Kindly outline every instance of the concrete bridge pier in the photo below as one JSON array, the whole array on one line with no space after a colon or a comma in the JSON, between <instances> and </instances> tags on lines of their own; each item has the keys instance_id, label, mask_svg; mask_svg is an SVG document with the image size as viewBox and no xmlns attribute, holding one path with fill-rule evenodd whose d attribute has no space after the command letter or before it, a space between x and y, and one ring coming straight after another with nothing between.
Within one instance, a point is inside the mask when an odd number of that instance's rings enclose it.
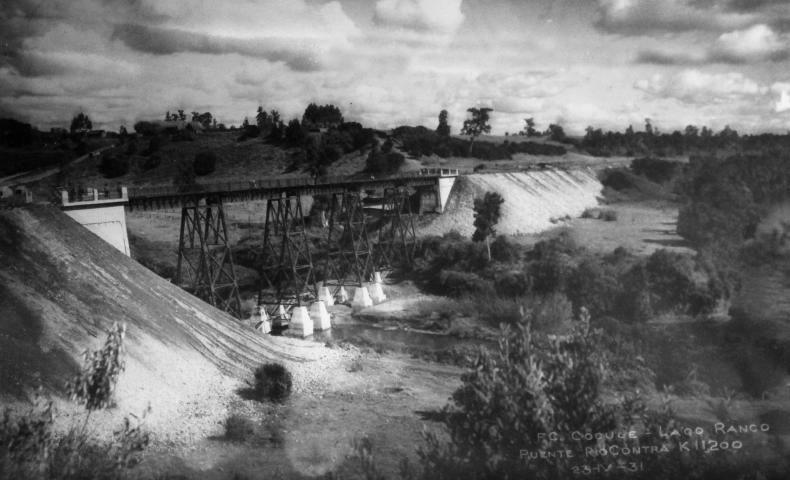
<instances>
[{"instance_id":1,"label":"concrete bridge pier","mask_svg":"<svg viewBox=\"0 0 790 480\"><path fill-rule=\"evenodd\" d=\"M64 213L120 251L129 256L130 252L125 215L125 207L128 202L127 187L122 187L117 192L101 191L93 188L88 190L87 194L72 198L67 190L61 191L61 208Z\"/></svg>"}]
</instances>

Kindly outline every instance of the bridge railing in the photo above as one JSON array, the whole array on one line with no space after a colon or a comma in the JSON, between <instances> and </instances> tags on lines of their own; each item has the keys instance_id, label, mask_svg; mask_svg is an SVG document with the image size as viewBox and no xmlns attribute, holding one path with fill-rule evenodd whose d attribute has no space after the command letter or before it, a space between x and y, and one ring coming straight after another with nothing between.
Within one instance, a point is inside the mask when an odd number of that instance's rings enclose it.
<instances>
[{"instance_id":1,"label":"bridge railing","mask_svg":"<svg viewBox=\"0 0 790 480\"><path fill-rule=\"evenodd\" d=\"M398 182L440 176L457 175L459 171L451 169L423 169L417 172L390 178L351 179L344 176L325 176L317 178L305 177L281 177L230 182L219 182L181 186L139 187L129 187L128 194L130 199L172 196L187 196L196 194L227 193L273 189L323 186L334 185L345 185Z\"/></svg>"}]
</instances>

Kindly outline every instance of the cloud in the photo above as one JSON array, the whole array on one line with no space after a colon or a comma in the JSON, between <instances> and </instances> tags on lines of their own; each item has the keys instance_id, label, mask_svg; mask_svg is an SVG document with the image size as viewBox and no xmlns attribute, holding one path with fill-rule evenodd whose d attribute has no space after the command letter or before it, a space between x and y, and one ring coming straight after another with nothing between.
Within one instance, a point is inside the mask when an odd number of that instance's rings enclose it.
<instances>
[{"instance_id":1,"label":"cloud","mask_svg":"<svg viewBox=\"0 0 790 480\"><path fill-rule=\"evenodd\" d=\"M738 72L720 73L708 73L695 69L680 71L673 75L668 75L657 74L647 80L638 80L634 87L655 97L676 99L685 103L702 105L703 104L731 102L765 95L769 89L762 85Z\"/></svg>"},{"instance_id":2,"label":"cloud","mask_svg":"<svg viewBox=\"0 0 790 480\"><path fill-rule=\"evenodd\" d=\"M426 32L433 32L443 34L453 33L460 27L464 20L464 15L461 10L462 0L378 0L375 7L374 22L379 25Z\"/></svg>"},{"instance_id":3,"label":"cloud","mask_svg":"<svg viewBox=\"0 0 790 480\"><path fill-rule=\"evenodd\" d=\"M730 63L744 63L757 60L783 60L788 58L788 44L786 39L781 38L771 28L764 24L758 24L743 30L739 30L722 34L717 40L710 52L710 59Z\"/></svg>"},{"instance_id":4,"label":"cloud","mask_svg":"<svg viewBox=\"0 0 790 480\"><path fill-rule=\"evenodd\" d=\"M701 65L714 63L739 64L771 61L776 62L787 60L790 56L790 45L786 36L777 34L768 26L764 24L757 24L745 29L721 34L711 46L701 53L691 53L687 51L667 51L651 49L640 50L636 58L636 63L659 65Z\"/></svg>"},{"instance_id":5,"label":"cloud","mask_svg":"<svg viewBox=\"0 0 790 480\"><path fill-rule=\"evenodd\" d=\"M705 63L706 59L704 56L694 55L684 52L677 52L663 51L651 49L645 49L639 51L636 59L636 63L657 65L667 66L672 65L693 65Z\"/></svg>"},{"instance_id":6,"label":"cloud","mask_svg":"<svg viewBox=\"0 0 790 480\"><path fill-rule=\"evenodd\" d=\"M730 0L727 4L727 8L735 11L750 12L759 11L763 10L767 7L778 6L787 6L787 0Z\"/></svg>"},{"instance_id":7,"label":"cloud","mask_svg":"<svg viewBox=\"0 0 790 480\"><path fill-rule=\"evenodd\" d=\"M607 32L628 35L641 35L665 31L674 32L701 30L730 30L746 26L756 20L753 14L727 11L716 4L703 8L689 0L598 0L598 17L595 24L597 28Z\"/></svg>"},{"instance_id":8,"label":"cloud","mask_svg":"<svg viewBox=\"0 0 790 480\"><path fill-rule=\"evenodd\" d=\"M173 29L135 25L118 25L111 38L120 40L129 47L138 51L158 55L168 55L184 52L192 52L213 55L232 54L232 53L275 61L283 61L295 70L302 71L318 70L320 66L320 53L325 49L321 46L305 40L266 38L243 39L223 37Z\"/></svg>"},{"instance_id":9,"label":"cloud","mask_svg":"<svg viewBox=\"0 0 790 480\"><path fill-rule=\"evenodd\" d=\"M779 113L790 110L790 94L787 90L783 90L780 95L780 99L776 103L774 107L774 112Z\"/></svg>"}]
</instances>

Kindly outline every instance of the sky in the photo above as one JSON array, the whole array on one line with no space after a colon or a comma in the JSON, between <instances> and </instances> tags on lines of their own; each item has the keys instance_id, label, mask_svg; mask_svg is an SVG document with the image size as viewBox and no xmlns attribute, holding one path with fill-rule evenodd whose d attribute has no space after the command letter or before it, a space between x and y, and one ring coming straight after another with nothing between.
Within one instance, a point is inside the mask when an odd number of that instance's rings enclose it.
<instances>
[{"instance_id":1,"label":"sky","mask_svg":"<svg viewBox=\"0 0 790 480\"><path fill-rule=\"evenodd\" d=\"M116 130L140 120L163 119L166 111L211 112L221 123L240 125L246 115L252 119L258 105L279 111L285 119L300 117L309 102L336 104L347 120L382 129L403 125L436 126L439 111L448 109L451 128L457 134L470 107L491 107L492 134L521 131L525 118L533 117L540 130L555 122L571 133L582 134L587 126L623 131L629 124L641 131L646 118L663 133L693 125L706 125L717 131L728 125L742 133L790 131L790 0L128 0L4 0L0 15L0 117L14 117L44 129L64 125L80 110L88 114L96 127Z\"/></svg>"}]
</instances>

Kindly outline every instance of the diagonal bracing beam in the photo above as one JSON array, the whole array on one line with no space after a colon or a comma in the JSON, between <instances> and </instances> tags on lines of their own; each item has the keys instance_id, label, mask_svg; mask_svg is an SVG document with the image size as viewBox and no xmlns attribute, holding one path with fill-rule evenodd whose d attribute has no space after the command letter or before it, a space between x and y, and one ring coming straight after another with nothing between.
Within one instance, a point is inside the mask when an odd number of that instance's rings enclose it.
<instances>
[{"instance_id":1,"label":"diagonal bracing beam","mask_svg":"<svg viewBox=\"0 0 790 480\"><path fill-rule=\"evenodd\" d=\"M260 278L258 298L258 304L264 307L269 315L274 318L278 317L280 305L287 311L317 298L317 290L315 282L310 244L307 234L300 199L297 195L267 199L264 236L260 259Z\"/></svg>"},{"instance_id":2,"label":"diagonal bracing beam","mask_svg":"<svg viewBox=\"0 0 790 480\"><path fill-rule=\"evenodd\" d=\"M176 278L176 284L214 306L239 318L241 304L233 259L228 240L227 230L221 197L208 197L202 200L194 199L186 201L182 206L182 210Z\"/></svg>"},{"instance_id":3,"label":"diagonal bracing beam","mask_svg":"<svg viewBox=\"0 0 790 480\"><path fill-rule=\"evenodd\" d=\"M337 294L341 287L348 285L361 286L370 276L373 270L371 249L371 245L366 228L365 216L361 196L359 192L332 193L326 248L327 252L324 270L324 286L333 287L332 294Z\"/></svg>"},{"instance_id":4,"label":"diagonal bracing beam","mask_svg":"<svg viewBox=\"0 0 790 480\"><path fill-rule=\"evenodd\" d=\"M404 187L387 188L384 193L384 200L381 212L381 223L378 240L373 250L374 254L374 266L379 270L388 270L403 265L408 265L412 263L416 246L416 234L408 190Z\"/></svg>"}]
</instances>

